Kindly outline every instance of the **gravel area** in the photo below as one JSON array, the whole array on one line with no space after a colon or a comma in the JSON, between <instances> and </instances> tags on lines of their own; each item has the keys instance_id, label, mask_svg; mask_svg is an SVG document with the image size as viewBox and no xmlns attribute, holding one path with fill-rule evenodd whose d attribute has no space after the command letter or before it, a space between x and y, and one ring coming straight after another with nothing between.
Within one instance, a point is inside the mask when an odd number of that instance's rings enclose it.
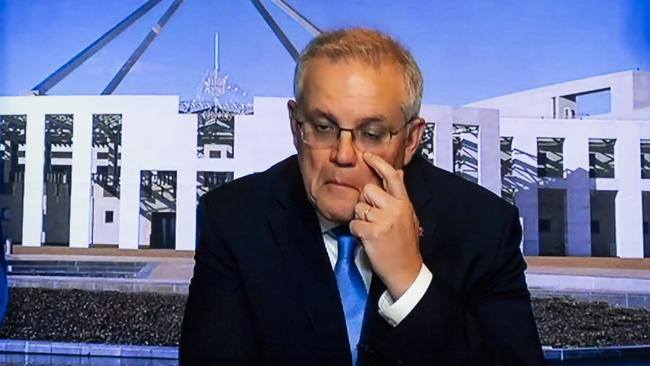
<instances>
[{"instance_id":1,"label":"gravel area","mask_svg":"<svg viewBox=\"0 0 650 366\"><path fill-rule=\"evenodd\" d=\"M643 309L630 309L613 307L604 302L580 302L575 300L563 298L554 298L550 299L533 299L533 310L536 320L542 344L557 347L597 347L619 345L650 345L650 311Z\"/></svg>"},{"instance_id":2,"label":"gravel area","mask_svg":"<svg viewBox=\"0 0 650 366\"><path fill-rule=\"evenodd\" d=\"M154 345L177 345L180 337L180 328L186 296L149 293L98 292L79 290L60 290L33 288L12 288L10 304L4 324L0 330L0 338L10 339L123 344Z\"/></svg>"},{"instance_id":3,"label":"gravel area","mask_svg":"<svg viewBox=\"0 0 650 366\"><path fill-rule=\"evenodd\" d=\"M186 296L148 293L97 292L78 290L61 290L26 288L12 288L10 307L4 324L0 331L0 338L28 340L47 340L54 341L176 346L178 342ZM646 310L615 308L600 302L588 303L558 298L533 299L533 309L537 322L542 344L557 347L600 346L650 344L650 312Z\"/></svg>"}]
</instances>

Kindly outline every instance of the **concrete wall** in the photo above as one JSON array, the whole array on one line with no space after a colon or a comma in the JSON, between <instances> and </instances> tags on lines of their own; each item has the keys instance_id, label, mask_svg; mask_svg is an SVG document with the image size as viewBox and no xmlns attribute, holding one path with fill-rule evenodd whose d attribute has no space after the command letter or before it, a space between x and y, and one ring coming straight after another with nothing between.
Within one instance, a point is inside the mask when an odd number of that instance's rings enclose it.
<instances>
[{"instance_id":1,"label":"concrete wall","mask_svg":"<svg viewBox=\"0 0 650 366\"><path fill-rule=\"evenodd\" d=\"M112 244L116 243L119 237L119 227L120 219L119 210L120 200L115 197L104 197L104 190L96 184L93 184L92 193L91 209L92 215L92 234L91 243L96 244ZM113 223L105 223L105 211L113 211Z\"/></svg>"},{"instance_id":2,"label":"concrete wall","mask_svg":"<svg viewBox=\"0 0 650 366\"><path fill-rule=\"evenodd\" d=\"M548 119L553 117L553 98L568 95L573 95L595 90L611 88L611 114L589 118L596 118L631 119L650 118L650 110L644 110L650 106L650 97L648 93L650 89L650 72L644 71L625 71L547 86L483 100L467 104L467 106L482 108L492 108L500 110L501 116L510 117L543 118ZM562 108L571 104L563 104L558 98L556 108L560 113L555 116L562 119Z\"/></svg>"},{"instance_id":3,"label":"concrete wall","mask_svg":"<svg viewBox=\"0 0 650 366\"><path fill-rule=\"evenodd\" d=\"M514 118L502 117L500 128L502 136L512 136L515 161L514 179L518 186L516 202L524 221L524 252L529 255L534 255L539 252L538 213L538 196L535 192L540 188L566 189L567 194L566 205L567 220L566 245L566 255L577 256L591 256L590 200L591 190L608 190L618 192L615 200L616 252L617 256L628 258L643 258L642 209L641 191L650 190L650 179L642 179L640 165L640 140L650 137L650 121L610 120L570 120L531 118ZM538 137L549 137L564 138L564 178L538 178L536 171L536 141ZM616 172L615 178L589 178L589 148L588 143L590 138L616 138L615 156Z\"/></svg>"}]
</instances>

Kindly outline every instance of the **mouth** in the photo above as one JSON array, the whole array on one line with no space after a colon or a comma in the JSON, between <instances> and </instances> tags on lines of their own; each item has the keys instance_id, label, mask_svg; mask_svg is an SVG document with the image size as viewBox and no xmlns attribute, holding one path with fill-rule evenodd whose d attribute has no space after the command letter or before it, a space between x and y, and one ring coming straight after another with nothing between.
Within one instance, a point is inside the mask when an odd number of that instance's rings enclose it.
<instances>
[{"instance_id":1,"label":"mouth","mask_svg":"<svg viewBox=\"0 0 650 366\"><path fill-rule=\"evenodd\" d=\"M360 190L357 187L342 181L336 179L334 180L329 180L324 183L327 185L331 185L348 188L351 189L358 191Z\"/></svg>"}]
</instances>

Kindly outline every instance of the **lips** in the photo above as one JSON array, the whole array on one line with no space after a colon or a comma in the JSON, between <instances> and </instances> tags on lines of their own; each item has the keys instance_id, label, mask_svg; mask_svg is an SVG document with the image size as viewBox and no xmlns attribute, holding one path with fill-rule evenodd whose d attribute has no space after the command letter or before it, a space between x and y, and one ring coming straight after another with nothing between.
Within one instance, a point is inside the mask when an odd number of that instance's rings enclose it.
<instances>
[{"instance_id":1,"label":"lips","mask_svg":"<svg viewBox=\"0 0 650 366\"><path fill-rule=\"evenodd\" d=\"M327 180L325 183L325 184L329 184L341 186L353 189L359 191L359 190L356 186L346 182L339 179L335 179L331 180Z\"/></svg>"}]
</instances>

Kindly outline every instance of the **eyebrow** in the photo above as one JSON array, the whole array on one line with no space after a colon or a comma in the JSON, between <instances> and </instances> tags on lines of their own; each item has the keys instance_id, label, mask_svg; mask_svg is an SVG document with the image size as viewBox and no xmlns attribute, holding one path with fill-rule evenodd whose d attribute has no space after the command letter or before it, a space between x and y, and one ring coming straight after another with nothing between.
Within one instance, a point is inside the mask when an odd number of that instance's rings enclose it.
<instances>
[{"instance_id":1,"label":"eyebrow","mask_svg":"<svg viewBox=\"0 0 650 366\"><path fill-rule=\"evenodd\" d=\"M339 124L338 123L338 119L332 114L328 112L322 111L318 109L309 112L308 115L313 115L315 119L316 118L324 118L331 122Z\"/></svg>"},{"instance_id":2,"label":"eyebrow","mask_svg":"<svg viewBox=\"0 0 650 366\"><path fill-rule=\"evenodd\" d=\"M313 114L315 118L324 118L331 122L338 124L338 118L332 114L328 112L319 110L320 109L315 109L307 114ZM379 115L370 116L362 118L357 125L362 125L372 123L377 123L379 122L384 123L389 120L382 114L377 114Z\"/></svg>"}]
</instances>

